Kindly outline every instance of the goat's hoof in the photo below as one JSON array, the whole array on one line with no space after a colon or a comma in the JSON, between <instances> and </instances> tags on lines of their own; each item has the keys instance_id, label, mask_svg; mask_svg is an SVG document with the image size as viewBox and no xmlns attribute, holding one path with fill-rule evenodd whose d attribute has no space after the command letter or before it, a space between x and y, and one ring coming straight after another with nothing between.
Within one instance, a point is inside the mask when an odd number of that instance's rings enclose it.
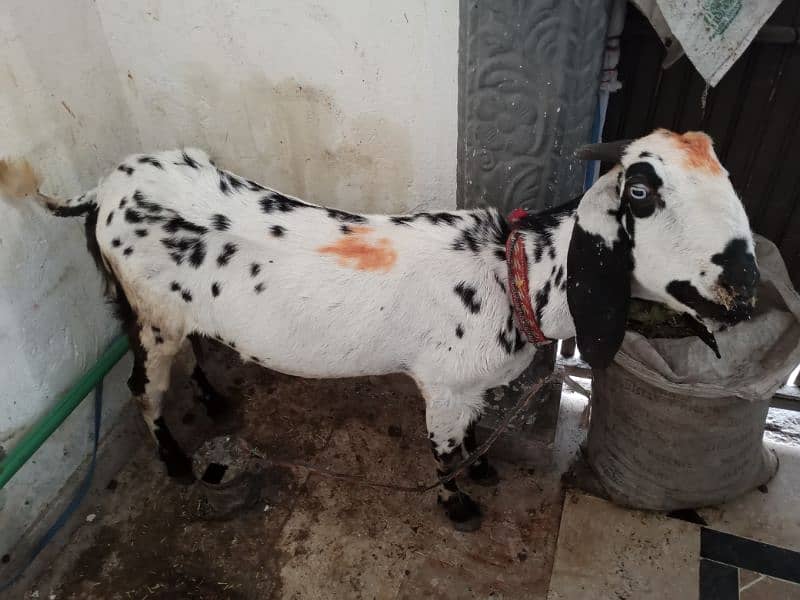
<instances>
[{"instance_id":1,"label":"goat's hoof","mask_svg":"<svg viewBox=\"0 0 800 600\"><path fill-rule=\"evenodd\" d=\"M487 462L471 466L468 473L471 480L479 485L489 487L497 485L500 480L497 470Z\"/></svg>"},{"instance_id":2,"label":"goat's hoof","mask_svg":"<svg viewBox=\"0 0 800 600\"><path fill-rule=\"evenodd\" d=\"M196 479L193 472L191 462L185 455L178 457L162 457L166 465L168 476L176 483L182 485L190 485L194 483Z\"/></svg>"},{"instance_id":3,"label":"goat's hoof","mask_svg":"<svg viewBox=\"0 0 800 600\"><path fill-rule=\"evenodd\" d=\"M470 532L475 531L480 528L482 517L482 512L479 505L468 495L460 491L447 499L438 498L438 502L443 505L446 514L455 529L462 532Z\"/></svg>"}]
</instances>

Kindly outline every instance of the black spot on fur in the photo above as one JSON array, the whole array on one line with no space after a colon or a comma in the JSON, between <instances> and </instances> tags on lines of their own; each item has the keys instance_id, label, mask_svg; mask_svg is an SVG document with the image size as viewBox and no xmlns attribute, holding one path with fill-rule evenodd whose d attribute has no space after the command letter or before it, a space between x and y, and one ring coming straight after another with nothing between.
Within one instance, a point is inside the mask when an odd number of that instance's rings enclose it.
<instances>
[{"instance_id":1,"label":"black spot on fur","mask_svg":"<svg viewBox=\"0 0 800 600\"><path fill-rule=\"evenodd\" d=\"M230 173L227 173L228 182L231 187L234 191L237 191L244 187L245 187L245 183L236 176Z\"/></svg>"},{"instance_id":2,"label":"black spot on fur","mask_svg":"<svg viewBox=\"0 0 800 600\"><path fill-rule=\"evenodd\" d=\"M148 231L149 230L141 228L143 229L135 229L135 234L139 237L145 237L148 235Z\"/></svg>"},{"instance_id":3,"label":"black spot on fur","mask_svg":"<svg viewBox=\"0 0 800 600\"><path fill-rule=\"evenodd\" d=\"M327 208L326 211L329 218L342 222L349 223L367 223L367 218L363 216L332 208Z\"/></svg>"},{"instance_id":4,"label":"black spot on fur","mask_svg":"<svg viewBox=\"0 0 800 600\"><path fill-rule=\"evenodd\" d=\"M484 248L491 248L499 256L498 251L505 251L505 243L509 234L508 222L494 210L478 210L470 213L472 223L459 229L459 233L451 244L451 249L459 251L470 251L477 254Z\"/></svg>"},{"instance_id":5,"label":"black spot on fur","mask_svg":"<svg viewBox=\"0 0 800 600\"><path fill-rule=\"evenodd\" d=\"M219 266L226 266L235 253L237 252L238 248L236 244L228 242L223 245L222 251L218 257L217 262Z\"/></svg>"},{"instance_id":6,"label":"black spot on fur","mask_svg":"<svg viewBox=\"0 0 800 600\"><path fill-rule=\"evenodd\" d=\"M340 229L341 233L347 235L351 233L352 233L352 229L347 225L345 224L341 224Z\"/></svg>"},{"instance_id":7,"label":"black spot on fur","mask_svg":"<svg viewBox=\"0 0 800 600\"><path fill-rule=\"evenodd\" d=\"M756 264L754 255L749 251L747 241L743 238L734 238L728 242L722 253L714 254L711 258L711 262L723 268L718 281L739 296L751 296L760 280L760 274Z\"/></svg>"},{"instance_id":8,"label":"black spot on fur","mask_svg":"<svg viewBox=\"0 0 800 600\"><path fill-rule=\"evenodd\" d=\"M499 248L494 251L494 252L497 259L504 262L506 261L506 252L505 248Z\"/></svg>"},{"instance_id":9,"label":"black spot on fur","mask_svg":"<svg viewBox=\"0 0 800 600\"><path fill-rule=\"evenodd\" d=\"M460 298L463 304L469 309L471 313L476 314L480 312L481 306L481 301L476 298L477 293L476 289L468 285L464 282L460 282L455 286L454 291Z\"/></svg>"},{"instance_id":10,"label":"black spot on fur","mask_svg":"<svg viewBox=\"0 0 800 600\"><path fill-rule=\"evenodd\" d=\"M132 246L129 246L125 248L122 255L129 256L133 253L133 249L134 250Z\"/></svg>"},{"instance_id":11,"label":"black spot on fur","mask_svg":"<svg viewBox=\"0 0 800 600\"><path fill-rule=\"evenodd\" d=\"M114 215L114 211L113 210L109 212L109 213L106 220L106 226L109 226L111 223Z\"/></svg>"},{"instance_id":12,"label":"black spot on fur","mask_svg":"<svg viewBox=\"0 0 800 600\"><path fill-rule=\"evenodd\" d=\"M194 268L198 268L203 262L205 258L206 254L206 247L204 242L200 239L196 239L192 247L192 250L189 256L189 262Z\"/></svg>"},{"instance_id":13,"label":"black spot on fur","mask_svg":"<svg viewBox=\"0 0 800 600\"><path fill-rule=\"evenodd\" d=\"M128 198L124 197L120 200L119 207L120 209L124 208L127 203L127 199Z\"/></svg>"},{"instance_id":14,"label":"black spot on fur","mask_svg":"<svg viewBox=\"0 0 800 600\"><path fill-rule=\"evenodd\" d=\"M456 214L444 212L436 213L423 212L410 215L390 217L390 221L397 225L407 225L419 219L426 219L430 224L437 225L446 224L452 226L462 220L461 216Z\"/></svg>"},{"instance_id":15,"label":"black spot on fur","mask_svg":"<svg viewBox=\"0 0 800 600\"><path fill-rule=\"evenodd\" d=\"M141 326L135 321L135 317L129 322L127 327L129 334L134 361L132 370L127 382L129 389L133 396L142 396L145 392L146 386L149 382L146 370L147 352L141 343L140 338Z\"/></svg>"},{"instance_id":16,"label":"black spot on fur","mask_svg":"<svg viewBox=\"0 0 800 600\"><path fill-rule=\"evenodd\" d=\"M537 213L530 214L519 221L518 227L533 234L533 262L540 262L546 250L551 259L555 259L555 251L553 235L555 231L564 219L570 218L577 208L581 198L576 198L560 206Z\"/></svg>"},{"instance_id":17,"label":"black spot on fur","mask_svg":"<svg viewBox=\"0 0 800 600\"><path fill-rule=\"evenodd\" d=\"M564 272L563 265L558 267L558 269L555 276L555 280L554 282L557 287L561 284Z\"/></svg>"},{"instance_id":18,"label":"black spot on fur","mask_svg":"<svg viewBox=\"0 0 800 600\"><path fill-rule=\"evenodd\" d=\"M128 208L125 212L125 220L130 223L139 223L143 221L142 214L132 208Z\"/></svg>"},{"instance_id":19,"label":"black spot on fur","mask_svg":"<svg viewBox=\"0 0 800 600\"><path fill-rule=\"evenodd\" d=\"M463 338L464 332L463 326L460 324L458 324L455 332L458 338Z\"/></svg>"},{"instance_id":20,"label":"black spot on fur","mask_svg":"<svg viewBox=\"0 0 800 600\"><path fill-rule=\"evenodd\" d=\"M177 265L181 265L184 260L188 258L193 267L198 268L202 263L206 255L206 246L202 239L198 237L172 237L170 238L162 238L161 243L169 250L169 254L172 259Z\"/></svg>"},{"instance_id":21,"label":"black spot on fur","mask_svg":"<svg viewBox=\"0 0 800 600\"><path fill-rule=\"evenodd\" d=\"M682 303L696 311L701 317L714 319L731 324L739 321L750 316L752 312L752 307L749 303L735 306L731 311L723 306L705 298L689 280L672 280L666 287L666 291Z\"/></svg>"},{"instance_id":22,"label":"black spot on fur","mask_svg":"<svg viewBox=\"0 0 800 600\"><path fill-rule=\"evenodd\" d=\"M541 323L543 312L549 301L549 297L551 289L551 282L548 280L537 292L535 296L535 306L534 308L537 321Z\"/></svg>"},{"instance_id":23,"label":"black spot on fur","mask_svg":"<svg viewBox=\"0 0 800 600\"><path fill-rule=\"evenodd\" d=\"M180 230L182 230L201 235L206 234L208 230L205 226L198 225L187 220L180 216L175 216L166 221L162 228L169 233L175 233Z\"/></svg>"},{"instance_id":24,"label":"black spot on fur","mask_svg":"<svg viewBox=\"0 0 800 600\"><path fill-rule=\"evenodd\" d=\"M499 287L500 287L504 294L507 292L506 287L503 281L498 277L496 273L495 272L494 277L494 278Z\"/></svg>"},{"instance_id":25,"label":"black spot on fur","mask_svg":"<svg viewBox=\"0 0 800 600\"><path fill-rule=\"evenodd\" d=\"M275 211L286 212L290 212L298 208L311 208L311 206L300 201L286 196L277 192L270 192L269 194L261 198L259 202L262 212L266 214L269 214Z\"/></svg>"},{"instance_id":26,"label":"black spot on fur","mask_svg":"<svg viewBox=\"0 0 800 600\"><path fill-rule=\"evenodd\" d=\"M148 164L159 169L163 170L163 166L158 160L153 157L147 156L143 156L138 159L139 164Z\"/></svg>"},{"instance_id":27,"label":"black spot on fur","mask_svg":"<svg viewBox=\"0 0 800 600\"><path fill-rule=\"evenodd\" d=\"M219 296L221 289L220 290L220 285L218 282L214 282L211 287L212 295L215 297Z\"/></svg>"},{"instance_id":28,"label":"black spot on fur","mask_svg":"<svg viewBox=\"0 0 800 600\"><path fill-rule=\"evenodd\" d=\"M415 219L415 217L411 215L405 215L401 216L394 216L390 217L390 221L396 225L402 225L409 226Z\"/></svg>"},{"instance_id":29,"label":"black spot on fur","mask_svg":"<svg viewBox=\"0 0 800 600\"><path fill-rule=\"evenodd\" d=\"M222 214L216 214L212 216L212 227L218 231L226 231L230 229L231 222L229 218Z\"/></svg>"},{"instance_id":30,"label":"black spot on fur","mask_svg":"<svg viewBox=\"0 0 800 600\"><path fill-rule=\"evenodd\" d=\"M150 213L160 213L163 211L163 207L156 203L147 200L144 194L140 191L136 190L132 197L138 208Z\"/></svg>"},{"instance_id":31,"label":"black spot on fur","mask_svg":"<svg viewBox=\"0 0 800 600\"><path fill-rule=\"evenodd\" d=\"M247 187L252 191L261 191L265 190L264 186L261 185L253 181L248 179L247 181L246 179Z\"/></svg>"},{"instance_id":32,"label":"black spot on fur","mask_svg":"<svg viewBox=\"0 0 800 600\"><path fill-rule=\"evenodd\" d=\"M219 186L220 190L223 194L228 195L231 190L226 178L226 174L222 171L218 169L219 182Z\"/></svg>"},{"instance_id":33,"label":"black spot on fur","mask_svg":"<svg viewBox=\"0 0 800 600\"><path fill-rule=\"evenodd\" d=\"M188 303L192 301L192 297L191 293L187 290L182 290L181 295L182 299L187 303Z\"/></svg>"},{"instance_id":34,"label":"black spot on fur","mask_svg":"<svg viewBox=\"0 0 800 600\"><path fill-rule=\"evenodd\" d=\"M259 294L264 291L265 287L265 283L261 282L254 286L254 291L258 294Z\"/></svg>"},{"instance_id":35,"label":"black spot on fur","mask_svg":"<svg viewBox=\"0 0 800 600\"><path fill-rule=\"evenodd\" d=\"M499 344L508 355L515 354L524 348L526 342L521 333L515 326L513 315L513 307L509 304L509 309L504 328L499 331L497 340Z\"/></svg>"},{"instance_id":36,"label":"black spot on fur","mask_svg":"<svg viewBox=\"0 0 800 600\"><path fill-rule=\"evenodd\" d=\"M182 154L182 163L175 163L178 164L183 164L193 169L199 169L199 163L190 156L184 151Z\"/></svg>"},{"instance_id":37,"label":"black spot on fur","mask_svg":"<svg viewBox=\"0 0 800 600\"><path fill-rule=\"evenodd\" d=\"M251 277L255 277L259 274L261 270L261 266L257 263L251 263L250 268L250 273Z\"/></svg>"},{"instance_id":38,"label":"black spot on fur","mask_svg":"<svg viewBox=\"0 0 800 600\"><path fill-rule=\"evenodd\" d=\"M111 242L113 247L119 247L121 244L121 242L119 238L113 238Z\"/></svg>"},{"instance_id":39,"label":"black spot on fur","mask_svg":"<svg viewBox=\"0 0 800 600\"><path fill-rule=\"evenodd\" d=\"M176 292L181 290L181 287L179 283L175 281L171 281L170 287L171 291L175 291Z\"/></svg>"},{"instance_id":40,"label":"black spot on fur","mask_svg":"<svg viewBox=\"0 0 800 600\"><path fill-rule=\"evenodd\" d=\"M118 170L123 172L130 176L134 173L135 169L134 168L124 164L122 164L118 166Z\"/></svg>"},{"instance_id":41,"label":"black spot on fur","mask_svg":"<svg viewBox=\"0 0 800 600\"><path fill-rule=\"evenodd\" d=\"M158 335L156 335L154 339L155 343L159 345L162 344L163 344L164 340L162 336Z\"/></svg>"},{"instance_id":42,"label":"black spot on fur","mask_svg":"<svg viewBox=\"0 0 800 600\"><path fill-rule=\"evenodd\" d=\"M282 237L284 234L286 230L285 228L279 225L273 225L271 228L271 232L274 237Z\"/></svg>"},{"instance_id":43,"label":"black spot on fur","mask_svg":"<svg viewBox=\"0 0 800 600\"><path fill-rule=\"evenodd\" d=\"M73 217L90 214L92 211L96 210L96 205L92 202L89 202L70 207L68 206L58 206L51 204L47 205L54 215L60 217Z\"/></svg>"},{"instance_id":44,"label":"black spot on fur","mask_svg":"<svg viewBox=\"0 0 800 600\"><path fill-rule=\"evenodd\" d=\"M151 326L151 330L155 333L160 333L161 331L161 329L160 328L155 326Z\"/></svg>"},{"instance_id":45,"label":"black spot on fur","mask_svg":"<svg viewBox=\"0 0 800 600\"><path fill-rule=\"evenodd\" d=\"M420 213L419 216L423 216L429 222L434 225L446 224L451 226L461 221L463 217L452 213L442 212L440 213Z\"/></svg>"}]
</instances>

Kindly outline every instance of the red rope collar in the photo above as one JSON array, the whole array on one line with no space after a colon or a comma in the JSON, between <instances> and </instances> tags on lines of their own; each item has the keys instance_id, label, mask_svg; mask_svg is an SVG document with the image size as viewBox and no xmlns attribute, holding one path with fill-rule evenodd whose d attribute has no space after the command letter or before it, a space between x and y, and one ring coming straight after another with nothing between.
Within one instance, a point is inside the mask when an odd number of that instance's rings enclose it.
<instances>
[{"instance_id":1,"label":"red rope collar","mask_svg":"<svg viewBox=\"0 0 800 600\"><path fill-rule=\"evenodd\" d=\"M518 229L519 221L528 214L524 209L515 209L509 216L511 232L506 242L506 258L508 273L509 292L517 324L530 342L536 345L546 345L553 342L543 334L537 321L531 300L528 272L528 266L523 232Z\"/></svg>"}]
</instances>

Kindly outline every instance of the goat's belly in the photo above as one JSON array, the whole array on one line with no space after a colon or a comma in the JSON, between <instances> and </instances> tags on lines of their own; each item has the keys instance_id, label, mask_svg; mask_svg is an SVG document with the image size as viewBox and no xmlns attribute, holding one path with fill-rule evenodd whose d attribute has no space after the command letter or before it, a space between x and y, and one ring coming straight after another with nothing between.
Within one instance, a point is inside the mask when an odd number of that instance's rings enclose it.
<instances>
[{"instance_id":1,"label":"goat's belly","mask_svg":"<svg viewBox=\"0 0 800 600\"><path fill-rule=\"evenodd\" d=\"M245 306L235 301L226 306L222 302L216 310L198 314L193 330L214 338L236 350L244 359L283 373L309 378L331 378L386 374L404 370L400 343L383 332L390 327L379 308L378 315L369 315L370 311L362 306L359 314L339 308L320 309L315 303L264 298L257 306Z\"/></svg>"}]
</instances>

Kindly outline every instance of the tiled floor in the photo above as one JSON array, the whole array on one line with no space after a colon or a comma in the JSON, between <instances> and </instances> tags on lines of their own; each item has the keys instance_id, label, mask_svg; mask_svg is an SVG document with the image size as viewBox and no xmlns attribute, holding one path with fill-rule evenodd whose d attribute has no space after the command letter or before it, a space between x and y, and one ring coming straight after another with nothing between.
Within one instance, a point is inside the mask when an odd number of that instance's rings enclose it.
<instances>
[{"instance_id":1,"label":"tiled floor","mask_svg":"<svg viewBox=\"0 0 800 600\"><path fill-rule=\"evenodd\" d=\"M706 525L688 522L660 514L622 509L598 498L575 491L568 492L565 501L549 594L551 600L594 598L671 598L708 600L749 599L800 599L800 512L796 500L800 491L800 448L773 444L780 460L780 470L764 491L756 491L723 506L696 511ZM724 593L726 577L734 588L730 594ZM722 572L722 581L715 581L712 574ZM781 580L767 575L780 575Z\"/></svg>"}]
</instances>

